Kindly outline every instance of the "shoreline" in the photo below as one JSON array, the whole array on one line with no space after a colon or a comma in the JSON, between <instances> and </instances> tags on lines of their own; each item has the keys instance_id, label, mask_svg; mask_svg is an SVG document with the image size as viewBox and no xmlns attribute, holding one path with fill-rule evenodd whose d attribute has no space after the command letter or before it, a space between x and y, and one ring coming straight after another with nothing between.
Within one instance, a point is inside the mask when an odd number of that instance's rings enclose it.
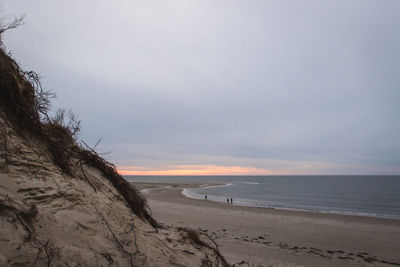
<instances>
[{"instance_id":1,"label":"shoreline","mask_svg":"<svg viewBox=\"0 0 400 267\"><path fill-rule=\"evenodd\" d=\"M250 264L241 266L376 266L400 266L400 220L387 218L321 213L309 211L298 211L241 206L201 199L188 198L181 193L182 189L193 187L193 184L165 183L133 183L138 189L151 188L145 195L154 217L162 224L172 227L189 227L201 232L206 233L216 241L221 251L232 264L244 261Z\"/></svg>"},{"instance_id":2,"label":"shoreline","mask_svg":"<svg viewBox=\"0 0 400 267\"><path fill-rule=\"evenodd\" d=\"M343 215L346 216L364 217L375 218L386 219L399 220L400 222L400 216L393 215L377 214L357 212L344 212L333 210L320 210L304 209L298 208L280 207L264 206L260 205L234 201L232 205L246 207L250 208L271 209L281 210L288 211L309 212L323 214ZM182 188L181 194L190 199L193 199L218 203L222 203L226 204L225 201L221 201L209 199L204 199L199 197L193 196L186 190L192 188Z\"/></svg>"},{"instance_id":3,"label":"shoreline","mask_svg":"<svg viewBox=\"0 0 400 267\"><path fill-rule=\"evenodd\" d=\"M335 211L326 211L301 209L276 207L270 207L251 205L229 204L224 201L219 201L201 198L192 197L184 193L185 189L199 188L211 186L226 186L227 184L194 183L179 183L161 182L163 183L155 182L129 182L136 186L141 192L146 194L150 193L150 190L154 190L162 188L171 188L180 189L180 194L184 197L191 200L204 202L207 203L212 203L226 205L234 207L242 207L246 209L254 209L258 211L260 209L273 210L285 212L302 213L312 213L331 216L345 216L359 218L364 218L379 219L397 221L400 223L400 217L389 215L378 215L358 213L347 213Z\"/></svg>"}]
</instances>

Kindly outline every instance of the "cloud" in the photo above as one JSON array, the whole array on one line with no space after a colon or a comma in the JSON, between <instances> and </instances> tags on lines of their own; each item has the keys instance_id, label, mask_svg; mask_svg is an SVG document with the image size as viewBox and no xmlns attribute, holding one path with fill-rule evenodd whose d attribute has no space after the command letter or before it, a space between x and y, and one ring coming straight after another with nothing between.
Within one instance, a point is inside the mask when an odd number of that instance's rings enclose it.
<instances>
[{"instance_id":1,"label":"cloud","mask_svg":"<svg viewBox=\"0 0 400 267\"><path fill-rule=\"evenodd\" d=\"M156 170L163 166L201 165L232 166L280 171L272 161L286 162L282 168L295 173L316 172L335 173L339 172L360 173L399 173L395 166L400 166L400 126L398 100L400 96L400 47L400 19L396 12L400 7L400 1L353 1L345 3L334 1L254 1L250 3L238 1L85 1L59 1L41 0L35 3L26 0L3 3L6 15L26 14L26 25L6 35L5 42L25 68L40 71L46 88L53 89L59 96L54 105L72 109L81 117L83 124L82 138L89 143L95 143L99 137L103 138L103 150L114 152L106 157L122 166L146 166ZM229 162L227 158L235 158L235 164ZM322 168L318 162L330 165ZM303 166L298 162L312 162Z\"/></svg>"}]
</instances>

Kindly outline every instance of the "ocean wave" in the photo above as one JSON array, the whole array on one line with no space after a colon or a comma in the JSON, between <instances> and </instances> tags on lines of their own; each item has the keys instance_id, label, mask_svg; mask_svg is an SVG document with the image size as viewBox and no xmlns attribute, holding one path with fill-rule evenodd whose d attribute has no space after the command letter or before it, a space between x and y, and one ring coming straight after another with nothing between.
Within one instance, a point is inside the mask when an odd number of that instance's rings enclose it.
<instances>
[{"instance_id":1,"label":"ocean wave","mask_svg":"<svg viewBox=\"0 0 400 267\"><path fill-rule=\"evenodd\" d=\"M150 193L150 189L149 188L145 188L138 191L142 192L140 193L146 194Z\"/></svg>"},{"instance_id":2,"label":"ocean wave","mask_svg":"<svg viewBox=\"0 0 400 267\"><path fill-rule=\"evenodd\" d=\"M203 199L205 197L201 194L199 194L194 192L189 189L191 188L184 188L181 192L183 195L189 198L199 199Z\"/></svg>"},{"instance_id":3,"label":"ocean wave","mask_svg":"<svg viewBox=\"0 0 400 267\"><path fill-rule=\"evenodd\" d=\"M304 210L307 211L312 211L322 213L332 214L347 215L354 216L373 217L379 218L396 219L400 219L400 216L398 215L379 214L377 213L360 212L350 211L341 211L331 210L327 210L321 209L323 210Z\"/></svg>"},{"instance_id":4,"label":"ocean wave","mask_svg":"<svg viewBox=\"0 0 400 267\"><path fill-rule=\"evenodd\" d=\"M206 194L207 196L207 200L217 202L226 202L227 198L226 196L222 196L209 194L203 193L199 193L194 190L198 189L199 188L184 188L181 192L183 195L189 198L196 199L205 199ZM222 186L229 186L234 184L228 184L226 185L219 185ZM211 187L215 187L217 186L213 186Z\"/></svg>"},{"instance_id":5,"label":"ocean wave","mask_svg":"<svg viewBox=\"0 0 400 267\"><path fill-rule=\"evenodd\" d=\"M236 184L230 183L225 183L227 184L217 185L209 184L205 184L200 187L202 189L210 188L223 187L233 186Z\"/></svg>"},{"instance_id":6,"label":"ocean wave","mask_svg":"<svg viewBox=\"0 0 400 267\"><path fill-rule=\"evenodd\" d=\"M172 188L172 186L170 185L166 185L168 186L156 187L147 187L139 190L141 193L146 194L150 193L151 191L156 190L162 188Z\"/></svg>"},{"instance_id":7,"label":"ocean wave","mask_svg":"<svg viewBox=\"0 0 400 267\"><path fill-rule=\"evenodd\" d=\"M256 185L261 184L259 182L255 182L243 181L239 181L235 183L243 184Z\"/></svg>"},{"instance_id":8,"label":"ocean wave","mask_svg":"<svg viewBox=\"0 0 400 267\"><path fill-rule=\"evenodd\" d=\"M330 214L344 215L353 216L372 217L381 218L396 219L400 219L400 215L394 215L384 214L369 212L349 211L337 210L336 209L312 208L305 207L301 208L288 207L283 204L269 204L253 201L246 199L234 199L234 204L240 206L263 208L292 211L311 212Z\"/></svg>"},{"instance_id":9,"label":"ocean wave","mask_svg":"<svg viewBox=\"0 0 400 267\"><path fill-rule=\"evenodd\" d=\"M267 204L253 201L246 199L237 199L233 198L233 205L248 207L257 208L261 208L282 210L293 211L308 212L312 212L328 214L332 214L354 216L371 217L393 219L400 219L400 216L396 215L381 214L364 212L349 211L345 211L325 209L301 208L297 208L287 207L283 205L275 204ZM188 198L197 199L203 199L206 194L202 194L192 191L188 188L182 189L182 194ZM226 197L213 195L208 195L208 200L211 201L225 203L226 201Z\"/></svg>"}]
</instances>

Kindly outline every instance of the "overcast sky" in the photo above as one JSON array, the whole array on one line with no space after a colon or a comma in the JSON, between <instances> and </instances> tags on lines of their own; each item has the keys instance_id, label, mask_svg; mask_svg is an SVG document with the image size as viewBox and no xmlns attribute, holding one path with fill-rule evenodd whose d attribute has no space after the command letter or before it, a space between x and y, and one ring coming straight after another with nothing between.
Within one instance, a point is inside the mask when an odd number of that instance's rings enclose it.
<instances>
[{"instance_id":1,"label":"overcast sky","mask_svg":"<svg viewBox=\"0 0 400 267\"><path fill-rule=\"evenodd\" d=\"M18 29L6 33L4 39L6 45L23 68L40 72L45 87L59 95L53 106L71 109L83 120L81 138L92 145L101 137L100 152L113 151L105 157L117 165L121 173L148 174L400 174L400 0L336 0L328 1L315 0L291 1L189 0L140 1L132 0L67 0L3 0L1 6L2 20L11 20L15 16L26 13L25 24Z\"/></svg>"}]
</instances>

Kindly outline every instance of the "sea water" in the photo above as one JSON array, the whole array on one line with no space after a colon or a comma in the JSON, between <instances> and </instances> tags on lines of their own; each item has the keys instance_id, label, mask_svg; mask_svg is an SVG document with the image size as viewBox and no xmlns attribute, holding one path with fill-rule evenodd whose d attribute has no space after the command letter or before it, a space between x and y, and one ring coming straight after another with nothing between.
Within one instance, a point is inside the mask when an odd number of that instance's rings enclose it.
<instances>
[{"instance_id":1,"label":"sea water","mask_svg":"<svg viewBox=\"0 0 400 267\"><path fill-rule=\"evenodd\" d=\"M207 194L207 200L225 202L232 197L234 205L284 209L305 210L333 213L396 218L400 218L400 176L126 176L128 181L187 183L194 183L209 184L205 187L184 189L183 193L190 198L204 199ZM218 187L211 184L219 184Z\"/></svg>"}]
</instances>

